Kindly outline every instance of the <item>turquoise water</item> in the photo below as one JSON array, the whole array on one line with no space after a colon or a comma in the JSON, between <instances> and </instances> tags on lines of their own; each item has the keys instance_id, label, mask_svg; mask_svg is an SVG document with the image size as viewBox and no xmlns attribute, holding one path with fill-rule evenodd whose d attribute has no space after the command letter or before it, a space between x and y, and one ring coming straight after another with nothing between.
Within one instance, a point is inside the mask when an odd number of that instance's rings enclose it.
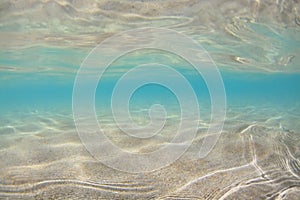
<instances>
[{"instance_id":1,"label":"turquoise water","mask_svg":"<svg viewBox=\"0 0 300 200\"><path fill-rule=\"evenodd\" d=\"M224 0L200 1L125 1L28 1L18 2L4 1L0 3L0 199L178 199L182 198L193 199L299 199L300 189L300 70L299 3L290 1L228 1ZM199 158L199 153L207 138L214 138L217 132L207 133L211 124L216 125L222 121L211 122L212 110L212 101L207 82L185 58L159 49L139 49L123 55L112 62L101 78L93 94L83 91L80 97L84 100L91 96L95 99L95 116L102 129L93 125L93 116L82 117L74 112L74 89L80 68L95 46L116 34L141 27L152 27L170 29L191 38L204 48L220 72L226 95L226 115L220 136L207 156ZM118 124L112 110L112 95L117 82L124 74L137 66L146 63L158 63L168 65L182 75L188 81L197 99L198 107L192 107L192 100L183 118L179 96L167 87L154 83L146 84L136 90L127 102L131 119ZM124 158L122 153L109 148L107 140L91 140L87 143L78 126L82 121L86 123L86 133L103 131L107 139L124 151L137 155L147 155L173 145L174 149L166 154L161 153L156 157L138 162L140 169L149 169L132 173L118 168L132 169L131 157ZM188 89L171 74L151 70L129 80L128 85L153 76L162 77L188 97ZM195 136L181 156L174 157L176 148L181 150L188 142L184 136L181 141L173 140L183 121L187 123L182 130L185 136L194 130L192 125L197 122ZM107 54L139 42L147 44L148 38L123 37L118 45L107 47ZM132 122L147 128L139 130L137 135L129 134L117 125L132 129ZM158 125L166 120L158 134L152 137L140 138L134 136L151 136L153 130L146 125ZM167 113L160 113L151 119L151 109L152 105L162 105ZM100 159L92 150L107 153ZM180 49L193 48L183 42ZM194 119L197 108L200 113L200 119ZM89 106L77 109L81 111L88 110ZM127 99L118 99L120 103ZM121 114L128 111L121 109ZM97 149L98 145L105 148ZM174 159L172 163L165 162Z\"/></svg>"},{"instance_id":2,"label":"turquoise water","mask_svg":"<svg viewBox=\"0 0 300 200\"><path fill-rule=\"evenodd\" d=\"M251 72L247 73L221 70L221 73L226 91L227 101L228 106L250 105L257 106L267 104L282 107L291 108L299 106L300 92L300 75L287 73L255 73ZM41 74L23 74L13 75L12 74L1 74L1 112L13 110L20 111L29 109L64 107L71 112L72 104L72 96L73 86L75 78L75 73L63 81L64 77L49 76ZM189 76L193 87L197 92L198 98L206 102L209 101L209 94L206 85L200 75ZM164 94L161 88L150 87L144 88L149 95L146 99L154 93L158 97L164 95L169 96L173 94ZM117 79L112 77L112 81L104 80L103 87L107 87L105 95L109 98L112 90ZM103 93L95 98L100 98ZM21 61L18 65L23 65Z\"/></svg>"}]
</instances>

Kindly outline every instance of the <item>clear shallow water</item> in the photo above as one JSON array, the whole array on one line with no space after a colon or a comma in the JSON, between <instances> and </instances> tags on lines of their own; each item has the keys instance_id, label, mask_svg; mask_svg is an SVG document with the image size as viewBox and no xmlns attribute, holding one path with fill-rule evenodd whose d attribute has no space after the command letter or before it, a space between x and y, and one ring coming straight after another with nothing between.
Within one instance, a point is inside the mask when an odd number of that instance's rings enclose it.
<instances>
[{"instance_id":1,"label":"clear shallow water","mask_svg":"<svg viewBox=\"0 0 300 200\"><path fill-rule=\"evenodd\" d=\"M108 198L153 198L246 199L252 197L256 199L270 199L274 198L297 199L300 192L300 122L299 25L299 6L298 2L282 1L178 1L132 1L90 2L82 3L78 1L16 2L1 2L0 45L0 198ZM168 122L161 137L146 141L127 138L114 124L110 109L111 91L115 82L125 70L143 61L167 61L188 78L198 98L201 117L197 134L193 143L186 153L171 165L153 172L134 174L114 170L100 163L86 151L77 134L72 113L72 94L75 77L81 63L96 44L111 35L120 31L142 26L149 26L170 28L188 35L204 46L219 67L225 86L227 102L226 117L222 135L212 152L205 159L195 159L192 155L201 147L210 119L210 103L208 90L202 78L196 74L190 65L160 51L135 53L117 60L106 74L97 89L96 96L96 113L108 136L114 143L128 151L138 153L151 152L170 140L178 124L180 112L176 98L166 88L150 85L141 88L133 95L130 105L133 121L143 124L149 123L148 110L153 103L163 104L167 111Z\"/></svg>"}]
</instances>

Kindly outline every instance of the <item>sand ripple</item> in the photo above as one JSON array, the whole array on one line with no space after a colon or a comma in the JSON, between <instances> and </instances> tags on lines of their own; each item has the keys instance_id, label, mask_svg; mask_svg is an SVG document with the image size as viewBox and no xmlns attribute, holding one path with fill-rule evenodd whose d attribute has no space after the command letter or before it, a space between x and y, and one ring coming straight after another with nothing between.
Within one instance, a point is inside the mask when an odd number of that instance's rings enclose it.
<instances>
[{"instance_id":1,"label":"sand ripple","mask_svg":"<svg viewBox=\"0 0 300 200\"><path fill-rule=\"evenodd\" d=\"M143 199L147 198L166 199L246 199L251 196L257 199L297 199L300 192L300 137L298 129L290 129L284 122L284 117L277 117L271 113L276 111L269 110L265 116L259 115L263 120L259 121L251 107L239 107L230 109L228 122L217 144L211 153L205 159L196 159L192 155L197 152L204 138L204 132L201 127L192 146L181 158L171 165L156 171L140 174L133 174L117 171L101 164L88 153L80 142L72 124L72 117L67 114L31 112L27 117L24 112L21 120L32 119L38 120L33 127L21 128L15 115L10 118L8 114L5 118L6 126L16 131L2 131L7 129L1 127L0 158L0 198L7 198L20 199L65 198L76 199L80 198L109 199L115 198L128 199Z\"/></svg>"}]
</instances>

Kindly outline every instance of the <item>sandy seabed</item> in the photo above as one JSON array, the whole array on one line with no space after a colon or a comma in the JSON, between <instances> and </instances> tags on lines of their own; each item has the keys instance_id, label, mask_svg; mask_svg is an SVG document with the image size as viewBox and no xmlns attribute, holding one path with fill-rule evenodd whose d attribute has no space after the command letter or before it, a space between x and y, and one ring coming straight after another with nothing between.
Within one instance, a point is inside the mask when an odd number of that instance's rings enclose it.
<instances>
[{"instance_id":1,"label":"sandy seabed","mask_svg":"<svg viewBox=\"0 0 300 200\"><path fill-rule=\"evenodd\" d=\"M72 115L67 113L33 112L23 113L16 117L16 113L2 115L0 134L0 199L69 199L190 199L298 199L300 192L300 148L299 117L291 112L282 113L271 107L258 110L254 107L237 107L228 110L225 126L222 134L213 150L206 158L198 159L190 155L199 150L205 136L205 128L200 128L193 143L185 154L172 164L161 169L151 172L134 174L115 170L102 164L89 154L80 140L75 128ZM136 145L135 151L143 150L143 146Z\"/></svg>"}]
</instances>

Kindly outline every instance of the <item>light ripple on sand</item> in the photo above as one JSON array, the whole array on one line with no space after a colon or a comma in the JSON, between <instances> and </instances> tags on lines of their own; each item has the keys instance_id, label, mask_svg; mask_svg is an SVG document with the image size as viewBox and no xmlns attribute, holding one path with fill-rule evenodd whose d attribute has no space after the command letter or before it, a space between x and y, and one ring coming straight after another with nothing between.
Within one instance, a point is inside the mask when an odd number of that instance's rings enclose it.
<instances>
[{"instance_id":1,"label":"light ripple on sand","mask_svg":"<svg viewBox=\"0 0 300 200\"><path fill-rule=\"evenodd\" d=\"M19 134L20 130L10 134L1 134L0 169L0 197L20 198L36 198L41 195L45 198L58 196L67 192L70 198L77 198L82 195L95 195L99 197L114 198L149 198L153 197L169 199L184 198L205 199L234 198L241 195L245 198L250 195L262 198L270 198L282 196L294 197L299 191L298 187L300 183L299 176L299 135L296 129L292 130L280 127L279 124L284 122L286 116L283 112L281 117L266 109L262 111L266 116L259 115L261 120L255 120L258 111L249 107L234 108L229 112L230 120L225 124L224 131L212 152L205 159L195 159L194 154L198 152L205 136L205 129L200 129L191 147L181 158L169 166L153 172L141 174L130 174L113 170L98 162L85 150L76 133L69 117L64 117L58 113L48 114L44 118L42 112L37 113L41 130L26 134ZM159 148L159 144L153 143L143 145L133 150L151 150L152 147ZM14 127L21 123L15 115L11 115L10 126ZM22 119L27 118L24 113ZM124 182L128 183L125 187Z\"/></svg>"}]
</instances>

